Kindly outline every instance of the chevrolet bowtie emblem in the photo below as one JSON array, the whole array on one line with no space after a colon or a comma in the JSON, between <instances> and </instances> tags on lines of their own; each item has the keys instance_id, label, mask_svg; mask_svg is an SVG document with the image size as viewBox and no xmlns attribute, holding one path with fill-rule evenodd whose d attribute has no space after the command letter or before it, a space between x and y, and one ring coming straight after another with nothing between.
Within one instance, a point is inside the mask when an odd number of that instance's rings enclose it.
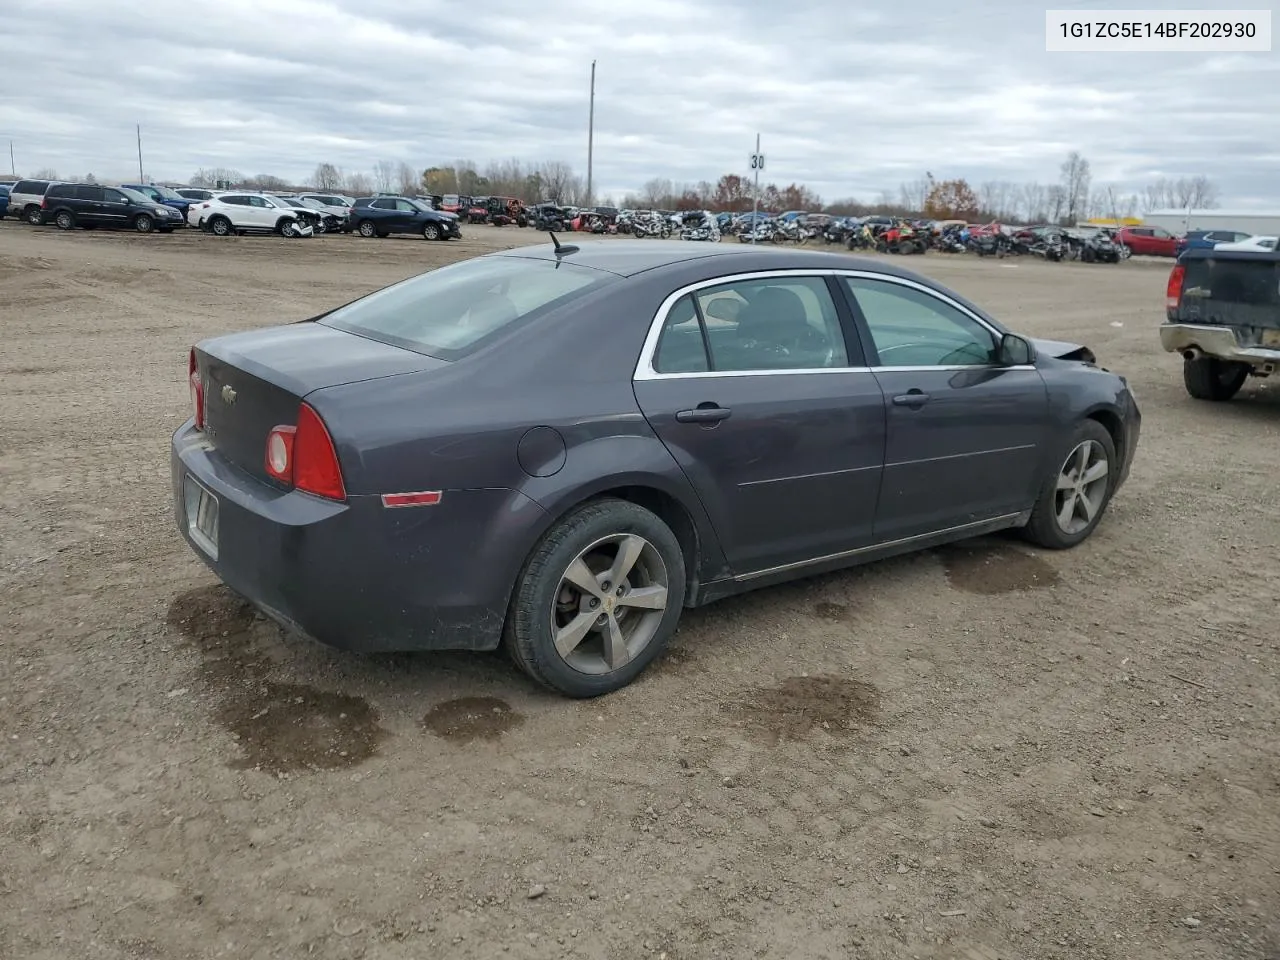
<instances>
[{"instance_id":1,"label":"chevrolet bowtie emblem","mask_svg":"<svg viewBox=\"0 0 1280 960\"><path fill-rule=\"evenodd\" d=\"M230 405L234 404L237 395L235 390L229 385L223 385L221 392L221 397L225 405Z\"/></svg>"}]
</instances>

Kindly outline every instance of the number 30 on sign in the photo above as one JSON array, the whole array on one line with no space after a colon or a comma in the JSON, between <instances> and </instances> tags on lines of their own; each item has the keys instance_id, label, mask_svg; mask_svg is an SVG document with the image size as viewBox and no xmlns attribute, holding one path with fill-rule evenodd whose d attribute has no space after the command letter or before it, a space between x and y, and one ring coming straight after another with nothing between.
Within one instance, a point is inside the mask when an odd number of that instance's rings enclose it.
<instances>
[{"instance_id":1,"label":"number 30 on sign","mask_svg":"<svg viewBox=\"0 0 1280 960\"><path fill-rule=\"evenodd\" d=\"M750 169L755 170L763 170L765 167L765 156L762 154L752 154L750 157Z\"/></svg>"}]
</instances>

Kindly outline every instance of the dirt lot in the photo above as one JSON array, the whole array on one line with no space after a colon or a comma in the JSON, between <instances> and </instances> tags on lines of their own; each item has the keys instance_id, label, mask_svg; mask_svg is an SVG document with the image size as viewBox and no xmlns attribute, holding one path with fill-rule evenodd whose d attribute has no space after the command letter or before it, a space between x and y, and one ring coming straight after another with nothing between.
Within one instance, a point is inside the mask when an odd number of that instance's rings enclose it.
<instances>
[{"instance_id":1,"label":"dirt lot","mask_svg":"<svg viewBox=\"0 0 1280 960\"><path fill-rule=\"evenodd\" d=\"M1185 397L1177 359L1158 350L1165 268L916 258L910 264L988 305L1020 331L1090 343L1107 365L1130 375L1146 417L1133 476L1093 540L1071 553L1043 554L1000 538L777 588L690 614L667 658L632 688L595 702L573 703L537 691L499 656L351 657L285 635L224 592L172 529L167 438L187 414L186 348L204 335L300 318L435 264L535 238L531 232L473 227L462 244L329 237L303 241L60 233L0 222L0 958L529 957L652 958L1280 958L1279 512L1280 385L1251 384L1235 403L1214 407Z\"/></svg>"}]
</instances>

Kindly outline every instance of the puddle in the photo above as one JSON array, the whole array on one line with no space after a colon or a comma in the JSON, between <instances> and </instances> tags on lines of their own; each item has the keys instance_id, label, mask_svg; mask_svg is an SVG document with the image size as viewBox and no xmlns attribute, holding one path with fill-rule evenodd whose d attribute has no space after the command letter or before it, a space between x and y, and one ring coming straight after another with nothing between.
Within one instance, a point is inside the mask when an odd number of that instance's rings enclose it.
<instances>
[{"instance_id":1,"label":"puddle","mask_svg":"<svg viewBox=\"0 0 1280 960\"><path fill-rule=\"evenodd\" d=\"M849 605L837 602L824 602L816 603L812 611L819 618L835 622L843 622L851 619L853 614Z\"/></svg>"},{"instance_id":2,"label":"puddle","mask_svg":"<svg viewBox=\"0 0 1280 960\"><path fill-rule=\"evenodd\" d=\"M753 690L737 701L725 705L721 708L745 731L770 743L802 740L818 729L832 737L850 737L862 730L879 710L880 694L873 685L860 681L828 675L822 676L785 678L778 686Z\"/></svg>"},{"instance_id":3,"label":"puddle","mask_svg":"<svg viewBox=\"0 0 1280 960\"><path fill-rule=\"evenodd\" d=\"M261 769L277 773L298 770L340 769L354 766L372 756L386 735L375 710L363 698L315 689L302 684L265 681L274 666L269 651L280 635L280 627L256 614L254 607L226 588L216 585L184 593L172 602L165 621L189 639L202 659L198 674L217 705L213 718L236 738L242 755L230 765L237 769Z\"/></svg>"},{"instance_id":4,"label":"puddle","mask_svg":"<svg viewBox=\"0 0 1280 960\"><path fill-rule=\"evenodd\" d=\"M524 716L511 709L505 701L494 697L482 696L469 696L442 702L433 707L424 717L422 722L424 727L442 738L457 743L468 743L478 740L496 740L503 734L524 722Z\"/></svg>"},{"instance_id":5,"label":"puddle","mask_svg":"<svg viewBox=\"0 0 1280 960\"><path fill-rule=\"evenodd\" d=\"M1059 574L1049 563L1039 557L999 542L977 542L957 544L939 549L949 583L957 589L970 593L984 595L996 595L1051 587L1060 581Z\"/></svg>"},{"instance_id":6,"label":"puddle","mask_svg":"<svg viewBox=\"0 0 1280 960\"><path fill-rule=\"evenodd\" d=\"M253 694L243 694L223 702L217 712L217 720L236 736L244 756L230 765L237 769L260 769L276 773L304 769L327 770L351 767L373 756L386 733L380 726L374 709L362 698L286 683L265 683Z\"/></svg>"}]
</instances>

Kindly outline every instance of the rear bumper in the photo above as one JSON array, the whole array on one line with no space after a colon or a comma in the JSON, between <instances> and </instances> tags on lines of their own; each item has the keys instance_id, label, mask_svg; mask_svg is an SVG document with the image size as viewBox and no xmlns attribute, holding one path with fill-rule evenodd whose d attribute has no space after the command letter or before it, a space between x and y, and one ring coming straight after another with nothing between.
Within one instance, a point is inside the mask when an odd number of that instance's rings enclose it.
<instances>
[{"instance_id":1,"label":"rear bumper","mask_svg":"<svg viewBox=\"0 0 1280 960\"><path fill-rule=\"evenodd\" d=\"M523 560L545 523L545 511L519 492L498 489L447 491L437 506L393 509L383 507L379 496L353 496L339 504L303 493L282 491L257 480L226 461L188 421L173 437L171 448L172 491L177 528L194 552L227 585L277 621L324 644L346 650L373 652L451 649L487 650L499 644L509 597ZM184 492L188 475L219 499L216 558L192 536Z\"/></svg>"},{"instance_id":2,"label":"rear bumper","mask_svg":"<svg viewBox=\"0 0 1280 960\"><path fill-rule=\"evenodd\" d=\"M1182 352L1197 349L1207 356L1230 361L1246 363L1254 367L1280 364L1280 344L1276 347L1242 344L1239 340L1236 328L1226 326L1178 323L1163 323L1160 328L1160 338L1163 348L1169 352Z\"/></svg>"}]
</instances>

